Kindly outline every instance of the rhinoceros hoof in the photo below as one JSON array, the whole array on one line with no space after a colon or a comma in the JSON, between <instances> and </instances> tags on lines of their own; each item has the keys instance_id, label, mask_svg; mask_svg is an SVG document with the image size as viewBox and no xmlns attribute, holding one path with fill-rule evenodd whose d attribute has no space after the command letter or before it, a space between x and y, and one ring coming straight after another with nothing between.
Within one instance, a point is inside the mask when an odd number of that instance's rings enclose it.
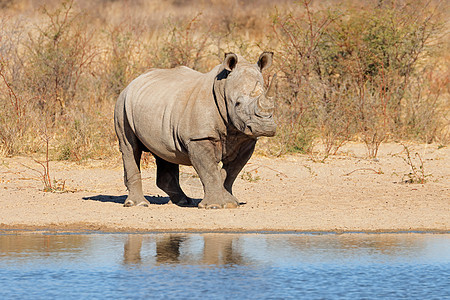
<instances>
[{"instance_id":1,"label":"rhinoceros hoof","mask_svg":"<svg viewBox=\"0 0 450 300\"><path fill-rule=\"evenodd\" d=\"M228 202L230 203L225 203L223 207L224 208L228 208L228 209L232 208L236 208L240 205L237 203L232 202L234 203L232 203Z\"/></svg>"},{"instance_id":2,"label":"rhinoceros hoof","mask_svg":"<svg viewBox=\"0 0 450 300\"><path fill-rule=\"evenodd\" d=\"M140 202L137 205L134 200L129 200L127 199L124 204L124 207L128 207L137 206L147 207L149 206L149 202L146 200L144 200Z\"/></svg>"},{"instance_id":3,"label":"rhinoceros hoof","mask_svg":"<svg viewBox=\"0 0 450 300\"><path fill-rule=\"evenodd\" d=\"M195 207L196 205L192 198L186 197L184 197L184 198L177 202L176 202L172 200L173 203L178 206L183 207Z\"/></svg>"},{"instance_id":4,"label":"rhinoceros hoof","mask_svg":"<svg viewBox=\"0 0 450 300\"><path fill-rule=\"evenodd\" d=\"M200 208L209 209L220 209L224 206L223 205L217 204L205 204L199 203L198 207Z\"/></svg>"},{"instance_id":5,"label":"rhinoceros hoof","mask_svg":"<svg viewBox=\"0 0 450 300\"><path fill-rule=\"evenodd\" d=\"M207 204L199 203L198 206L198 208L205 209L211 209L232 208L237 208L238 206L238 204L234 203L214 204Z\"/></svg>"},{"instance_id":6,"label":"rhinoceros hoof","mask_svg":"<svg viewBox=\"0 0 450 300\"><path fill-rule=\"evenodd\" d=\"M135 206L135 203L134 202L130 200L126 200L124 204L124 207L130 207Z\"/></svg>"}]
</instances>

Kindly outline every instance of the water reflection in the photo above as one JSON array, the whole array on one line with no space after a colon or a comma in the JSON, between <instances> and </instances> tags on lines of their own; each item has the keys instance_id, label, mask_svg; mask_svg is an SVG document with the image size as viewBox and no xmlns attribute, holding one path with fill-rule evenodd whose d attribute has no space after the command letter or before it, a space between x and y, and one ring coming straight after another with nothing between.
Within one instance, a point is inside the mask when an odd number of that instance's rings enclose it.
<instances>
[{"instance_id":1,"label":"water reflection","mask_svg":"<svg viewBox=\"0 0 450 300\"><path fill-rule=\"evenodd\" d=\"M96 234L84 235L80 234L62 235L30 234L26 235L0 235L0 261L12 260L16 257L35 259L40 257L51 256L63 260L66 255L88 263L94 256L98 262L103 260L111 264L118 262L124 265L189 265L212 266L257 265L300 263L343 263L359 261L368 263L377 261L425 259L423 260L444 259L450 260L450 235L414 234L353 234L333 235L261 234Z\"/></svg>"},{"instance_id":2,"label":"water reflection","mask_svg":"<svg viewBox=\"0 0 450 300\"><path fill-rule=\"evenodd\" d=\"M129 234L126 242L124 246L124 251L123 260L125 264L137 264L141 263L141 250L142 246L143 236L139 234Z\"/></svg>"},{"instance_id":3,"label":"water reflection","mask_svg":"<svg viewBox=\"0 0 450 300\"><path fill-rule=\"evenodd\" d=\"M233 245L239 241L239 237L235 235L229 235L225 236L217 235L208 235L204 237L203 256L202 263L208 265L243 265L247 263L242 256L240 252L242 248L237 246L233 247Z\"/></svg>"},{"instance_id":4,"label":"water reflection","mask_svg":"<svg viewBox=\"0 0 450 300\"><path fill-rule=\"evenodd\" d=\"M155 236L153 240L155 244L155 262L157 265L164 264L179 264L202 265L213 265L217 266L224 265L245 265L246 263L239 252L240 248L232 246L239 240L239 235L223 234L217 235L213 234L202 235L202 239L198 239L198 235L163 234L165 235ZM140 234L129 234L125 242L123 260L124 264L137 265L143 263L150 263L153 261L143 261L141 253L143 251L151 251L151 246L147 249L142 250L144 241L151 240Z\"/></svg>"},{"instance_id":5,"label":"water reflection","mask_svg":"<svg viewBox=\"0 0 450 300\"><path fill-rule=\"evenodd\" d=\"M19 255L22 253L36 253L49 254L61 252L72 251L78 252L82 251L89 239L89 236L85 235L53 235L31 234L24 235L0 235L0 255Z\"/></svg>"},{"instance_id":6,"label":"water reflection","mask_svg":"<svg viewBox=\"0 0 450 300\"><path fill-rule=\"evenodd\" d=\"M284 237L276 237L266 240L268 250L269 249L281 248L279 250L280 255L294 256L301 252L308 261L318 260L325 261L356 259L359 257L372 256L379 258L391 258L409 256L411 255L418 256L426 254L429 236L421 234L343 234L341 235L309 235L298 238L294 235Z\"/></svg>"},{"instance_id":7,"label":"water reflection","mask_svg":"<svg viewBox=\"0 0 450 300\"><path fill-rule=\"evenodd\" d=\"M435 243L441 243L440 247L435 247L430 244L432 235L410 234L369 234L317 235L291 235L275 234L269 235L247 234L169 234L149 235L129 234L124 245L123 264L153 264L157 265L168 264L202 265L209 266L246 265L264 265L274 263L281 264L291 262L318 263L358 261L363 262L385 261L394 259L407 260L414 258L434 257L438 254L450 259L450 254L444 254L450 251L448 235L435 236Z\"/></svg>"},{"instance_id":8,"label":"water reflection","mask_svg":"<svg viewBox=\"0 0 450 300\"><path fill-rule=\"evenodd\" d=\"M171 263L175 264L180 262L180 247L183 241L184 241L188 238L186 236L174 235L164 235L161 239L157 239L156 244L156 262L160 264Z\"/></svg>"}]
</instances>

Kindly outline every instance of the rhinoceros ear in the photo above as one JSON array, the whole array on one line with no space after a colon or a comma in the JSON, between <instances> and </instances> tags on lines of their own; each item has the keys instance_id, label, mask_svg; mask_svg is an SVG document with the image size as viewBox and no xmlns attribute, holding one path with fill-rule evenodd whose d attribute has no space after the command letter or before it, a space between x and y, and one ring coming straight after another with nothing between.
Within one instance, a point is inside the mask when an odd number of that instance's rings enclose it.
<instances>
[{"instance_id":1,"label":"rhinoceros ear","mask_svg":"<svg viewBox=\"0 0 450 300\"><path fill-rule=\"evenodd\" d=\"M261 71L271 66L273 57L273 52L263 52L260 56L257 63Z\"/></svg>"},{"instance_id":2,"label":"rhinoceros ear","mask_svg":"<svg viewBox=\"0 0 450 300\"><path fill-rule=\"evenodd\" d=\"M238 61L237 55L233 53L226 53L225 56L223 64L226 70L231 71L233 70L236 65Z\"/></svg>"}]
</instances>

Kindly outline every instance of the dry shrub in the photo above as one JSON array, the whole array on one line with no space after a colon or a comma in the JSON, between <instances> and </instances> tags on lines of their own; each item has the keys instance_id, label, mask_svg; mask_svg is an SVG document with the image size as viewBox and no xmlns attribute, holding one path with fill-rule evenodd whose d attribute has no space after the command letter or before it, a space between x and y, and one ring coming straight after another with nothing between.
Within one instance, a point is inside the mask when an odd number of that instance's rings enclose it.
<instances>
[{"instance_id":1,"label":"dry shrub","mask_svg":"<svg viewBox=\"0 0 450 300\"><path fill-rule=\"evenodd\" d=\"M171 20L167 24L168 29L167 38L160 41L161 46L160 50L156 52L156 58L155 65L158 67L172 68L178 66L186 66L201 71L207 71L206 62L208 54L207 50L210 42L209 32L201 32L199 29L199 19L201 15L200 13L186 23L184 22L175 22Z\"/></svg>"},{"instance_id":2,"label":"dry shrub","mask_svg":"<svg viewBox=\"0 0 450 300\"><path fill-rule=\"evenodd\" d=\"M94 113L89 113L72 110L65 119L63 124L59 125L55 132L55 139L58 143L55 147L55 158L62 160L82 161L88 159L105 159L114 155L117 150L115 146L116 139L112 120L113 116L112 112L102 112L103 107L93 107Z\"/></svg>"},{"instance_id":3,"label":"dry shrub","mask_svg":"<svg viewBox=\"0 0 450 300\"><path fill-rule=\"evenodd\" d=\"M348 101L345 97L348 88L330 66L331 54L329 37L327 33L330 27L340 15L336 12L323 10L313 12L310 6L310 1L304 1L299 10L288 12L276 11L273 20L273 27L274 37L278 43L277 48L276 64L284 79L279 88L279 101L277 109L278 118L280 125L279 136L286 151L312 152L316 137L322 138L325 145L325 156L336 152L341 145L349 138L351 127L351 108L347 107Z\"/></svg>"},{"instance_id":4,"label":"dry shrub","mask_svg":"<svg viewBox=\"0 0 450 300\"><path fill-rule=\"evenodd\" d=\"M112 26L105 31L107 48L106 50L105 67L102 71L102 83L105 84L102 91L106 93L106 98L113 98L117 97L130 81L144 71L149 63L150 52L147 44L143 39L146 29L141 23L131 23L124 20L119 25Z\"/></svg>"},{"instance_id":5,"label":"dry shrub","mask_svg":"<svg viewBox=\"0 0 450 300\"><path fill-rule=\"evenodd\" d=\"M14 1L0 9L3 16L0 23L0 151L3 156L45 151L36 132L46 131L51 138L50 153L53 158L79 161L92 158L105 158L118 155L112 119L114 103L121 90L138 75L153 67L170 67L185 65L201 71L207 71L222 60L225 52L233 51L255 61L262 50L274 50L275 56L274 69L281 78L277 88L276 118L279 125L277 137L260 143L267 154L280 155L287 152L304 152L321 161L334 154L347 140L360 139L366 143L369 156L375 157L381 143L389 138L416 139L429 142L437 140L442 143L448 142L449 92L448 51L442 44L444 31L438 12L446 10L435 1L423 3L415 0L344 3L303 1L299 2L283 1L274 2L269 0L237 1L213 0L205 1L130 1L85 0L71 1L44 0L40 1ZM35 25L22 21L24 14ZM42 3L53 9L39 8ZM272 74L264 74L268 83Z\"/></svg>"},{"instance_id":6,"label":"dry shrub","mask_svg":"<svg viewBox=\"0 0 450 300\"><path fill-rule=\"evenodd\" d=\"M298 143L299 134L303 133L302 141L307 140L314 144L314 137L319 138L324 145L324 157L336 153L340 146L354 136L359 136L366 144L369 157L376 157L380 144L391 136L398 137L411 130L424 131L411 121L411 114L405 114L405 110L412 105L418 108L418 104L411 95L414 89L410 82L419 83L425 72L418 66L418 62L426 59L434 46L431 42L438 37L442 29L437 12L439 8L430 2L423 6L417 1L380 3L375 6L368 4L364 6L348 6L312 9L311 1L303 0L296 10L285 12L276 11L273 21L273 30L279 54L277 65L284 78L281 89L278 113L282 129L279 137L284 145L294 145ZM427 114L423 110L421 116L429 126L431 120L438 118L436 105L441 101L428 101L416 92L419 102L427 107ZM307 144L301 150L310 152L313 147ZM431 82L421 82L419 86L429 86ZM442 94L433 94L438 97Z\"/></svg>"},{"instance_id":7,"label":"dry shrub","mask_svg":"<svg viewBox=\"0 0 450 300\"><path fill-rule=\"evenodd\" d=\"M444 144L448 143L449 139L450 119L450 100L450 69L448 64L439 69L429 65L421 72L422 76L416 76L409 82L410 88L407 92L409 94L405 98L405 107L403 116L404 124L402 135L428 143L437 142Z\"/></svg>"},{"instance_id":8,"label":"dry shrub","mask_svg":"<svg viewBox=\"0 0 450 300\"><path fill-rule=\"evenodd\" d=\"M33 111L32 95L21 90L22 86L21 81L24 76L23 69L23 60L20 56L21 52L20 45L24 38L23 34L24 26L21 20L12 20L9 18L5 18L0 21L0 116L0 154L8 156L32 149L36 145L35 138L29 138L28 134L32 131L31 124L35 119L28 114Z\"/></svg>"},{"instance_id":9,"label":"dry shrub","mask_svg":"<svg viewBox=\"0 0 450 300\"><path fill-rule=\"evenodd\" d=\"M60 7L52 11L42 8L42 12L47 22L36 29L36 34L30 33L30 38L25 55L28 59L27 64L25 64L26 84L32 93L38 97L38 105L53 119L59 115L64 114L66 106L70 105L75 99L79 90L79 83L83 73L87 71L96 54L95 49L91 40L93 33L89 30L82 14L75 12L73 8L73 1L63 1Z\"/></svg>"},{"instance_id":10,"label":"dry shrub","mask_svg":"<svg viewBox=\"0 0 450 300\"><path fill-rule=\"evenodd\" d=\"M403 175L402 180L403 183L410 183L423 184L427 181L427 177L433 176L425 172L424 163L422 158L419 152L415 151L414 155L412 155L412 149L410 150L406 145L402 144L404 148L404 154L405 154L402 158L407 165L411 168L409 173Z\"/></svg>"}]
</instances>

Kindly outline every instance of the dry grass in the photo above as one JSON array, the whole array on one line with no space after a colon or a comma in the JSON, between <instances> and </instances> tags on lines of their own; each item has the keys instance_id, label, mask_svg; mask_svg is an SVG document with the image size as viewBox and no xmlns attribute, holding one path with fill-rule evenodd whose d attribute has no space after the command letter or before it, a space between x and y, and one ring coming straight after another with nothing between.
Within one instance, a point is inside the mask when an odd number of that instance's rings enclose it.
<instances>
[{"instance_id":1,"label":"dry grass","mask_svg":"<svg viewBox=\"0 0 450 300\"><path fill-rule=\"evenodd\" d=\"M255 61L262 49L275 51L275 63L270 73L277 72L280 78L276 114L279 129L276 137L262 142L258 151L273 155L294 151L309 153L313 159L322 161L334 154L349 140L361 140L366 143L369 156L376 157L379 144L390 139L409 139L447 144L449 140L449 44L447 32L445 1L431 1L424 5L419 1L386 1L378 7L370 1L359 1L352 4L333 1L272 1L268 0L238 1L213 0L133 1L82 0L74 1L3 1L0 7L0 156L46 152L37 133L47 131L50 141L49 152L52 159L80 161L88 159L103 159L118 155L113 125L113 108L117 95L134 77L152 67L171 67L182 64L205 72L220 62L225 52L233 51Z\"/></svg>"}]
</instances>

